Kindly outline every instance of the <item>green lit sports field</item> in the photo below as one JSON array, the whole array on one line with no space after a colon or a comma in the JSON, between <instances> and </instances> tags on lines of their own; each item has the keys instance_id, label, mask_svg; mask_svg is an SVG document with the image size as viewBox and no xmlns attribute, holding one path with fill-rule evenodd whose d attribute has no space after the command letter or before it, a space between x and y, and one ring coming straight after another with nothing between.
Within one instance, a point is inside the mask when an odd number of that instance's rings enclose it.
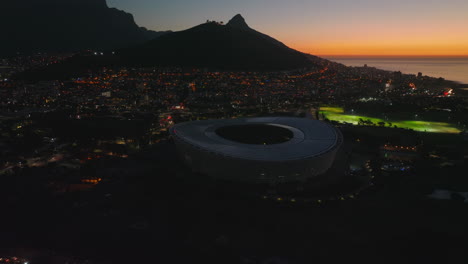
<instances>
[{"instance_id":1,"label":"green lit sports field","mask_svg":"<svg viewBox=\"0 0 468 264\"><path fill-rule=\"evenodd\" d=\"M358 124L359 119L368 120L372 121L376 125L380 122L385 122L387 127L389 122L391 122L393 127L395 125L399 128L403 128L412 129L416 131L424 132L441 133L460 133L461 131L450 123L438 122L427 121L417 120L419 121L411 120L406 121L404 120L383 120L383 119L364 116L352 115L344 114L343 108L337 107L320 107L320 113L325 115L326 118L333 121L341 122L345 122L354 124Z\"/></svg>"}]
</instances>

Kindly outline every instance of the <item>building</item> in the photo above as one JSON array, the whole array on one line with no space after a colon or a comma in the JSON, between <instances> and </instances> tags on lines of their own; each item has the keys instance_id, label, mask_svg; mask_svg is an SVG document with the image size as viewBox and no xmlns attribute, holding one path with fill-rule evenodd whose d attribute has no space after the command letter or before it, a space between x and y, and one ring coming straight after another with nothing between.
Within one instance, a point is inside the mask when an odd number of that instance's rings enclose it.
<instances>
[{"instance_id":1,"label":"building","mask_svg":"<svg viewBox=\"0 0 468 264\"><path fill-rule=\"evenodd\" d=\"M325 173L331 167L334 162L336 154L343 141L341 132L334 127L324 122L302 118L282 117L261 117L224 120L207 120L181 123L174 126L170 129L180 155L184 161L192 170L218 179L257 183L305 182L309 179Z\"/></svg>"}]
</instances>

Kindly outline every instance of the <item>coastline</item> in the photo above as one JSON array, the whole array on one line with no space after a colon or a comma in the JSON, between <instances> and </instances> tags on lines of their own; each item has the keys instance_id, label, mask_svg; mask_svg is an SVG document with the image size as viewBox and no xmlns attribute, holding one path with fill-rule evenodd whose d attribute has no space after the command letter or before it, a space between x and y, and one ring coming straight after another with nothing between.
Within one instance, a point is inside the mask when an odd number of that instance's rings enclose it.
<instances>
[{"instance_id":1,"label":"coastline","mask_svg":"<svg viewBox=\"0 0 468 264\"><path fill-rule=\"evenodd\" d=\"M374 56L376 57L364 56L360 57L356 56L324 56L323 58L352 67L363 67L366 63L368 67L371 67L388 71L400 71L404 74L417 74L420 72L425 76L436 78L440 78L441 77L448 81L456 83L458 87L463 86L468 87L468 57L452 57L448 56L442 57L430 57L426 56L416 57L406 57L398 56L392 57Z\"/></svg>"}]
</instances>

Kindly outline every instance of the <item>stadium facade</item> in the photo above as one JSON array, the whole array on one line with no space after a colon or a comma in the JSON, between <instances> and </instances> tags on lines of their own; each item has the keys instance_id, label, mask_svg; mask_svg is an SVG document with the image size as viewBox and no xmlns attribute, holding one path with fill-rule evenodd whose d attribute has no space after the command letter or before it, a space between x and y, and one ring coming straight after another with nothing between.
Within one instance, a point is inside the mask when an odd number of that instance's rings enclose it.
<instances>
[{"instance_id":1,"label":"stadium facade","mask_svg":"<svg viewBox=\"0 0 468 264\"><path fill-rule=\"evenodd\" d=\"M206 120L181 123L172 127L170 131L180 155L184 161L193 171L211 176L217 179L257 183L296 182L304 182L311 178L324 174L332 165L335 159L336 153L343 141L341 132L334 127L324 122L302 118L286 117L262 117L258 118L249 118L218 120Z\"/></svg>"}]
</instances>

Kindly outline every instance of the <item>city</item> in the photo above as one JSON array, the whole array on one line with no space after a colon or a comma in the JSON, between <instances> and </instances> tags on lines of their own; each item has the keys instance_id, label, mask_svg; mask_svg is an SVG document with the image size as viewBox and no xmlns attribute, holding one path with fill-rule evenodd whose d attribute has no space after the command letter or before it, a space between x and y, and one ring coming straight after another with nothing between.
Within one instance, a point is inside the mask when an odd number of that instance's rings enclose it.
<instances>
[{"instance_id":1,"label":"city","mask_svg":"<svg viewBox=\"0 0 468 264\"><path fill-rule=\"evenodd\" d=\"M323 193L316 197L281 196L281 191L268 189L254 192L254 199L283 203L304 203L313 206L335 200L371 199L376 191L382 200L392 196L426 197L440 189L467 191L463 173L468 155L466 127L467 98L457 95L457 84L438 79L377 70L369 67L351 68L346 72L341 71L343 65L330 63L315 71L269 72L209 72L194 69L190 71L173 68L108 69L68 81L50 81L30 83L12 79L9 74L1 84L2 101L1 140L2 150L2 186L7 187L2 192L4 206L23 208L22 212L13 211L15 215L26 216L41 210L52 210L56 216L58 208L77 208L84 212L95 211L102 220L122 217L123 212L111 206L118 198L113 196L134 176L148 177L153 173L154 181L168 189L162 195L169 199L174 196L194 195L190 185L184 187L184 171L179 171L176 158L166 153L171 150L168 130L173 124L193 120L258 116L294 116L324 120L342 129L350 156L350 172L366 183L337 194ZM130 230L148 230L149 220L143 216L128 216ZM440 171L451 171L452 179L440 179ZM190 188L181 194L172 193L171 188ZM140 161L151 157L160 157L150 164ZM425 123L420 126L412 125L398 119ZM23 205L33 196L35 203ZM46 62L55 58L41 55ZM348 118L343 117L355 116L356 123ZM14 67L35 67L22 65ZM77 209L70 209L74 215Z\"/></svg>"},{"instance_id":2,"label":"city","mask_svg":"<svg viewBox=\"0 0 468 264\"><path fill-rule=\"evenodd\" d=\"M370 65L350 66L293 50L282 43L249 27L242 16L237 15L226 24L210 20L196 27L181 32L136 30L150 40L142 46L64 49L23 50L0 56L0 236L0 263L34 264L39 263L304 263L339 263L356 260L386 263L456 262L468 260L466 249L468 192L468 97L467 84L437 76L427 76L423 70L415 74L379 69ZM301 160L289 163L289 155L299 156L308 151L318 151L300 172ZM171 50L173 43L196 43L197 34L205 34L204 40L177 56L178 46ZM235 157L235 147L242 150L248 146L259 151L248 152L252 159ZM337 136L333 147L325 146L327 128ZM256 158L265 159L271 153L286 160L263 163ZM247 128L221 131L224 123ZM297 143L288 155L282 147ZM96 10L108 10L105 0ZM190 58L191 49L199 49L199 53ZM273 50L278 57L263 56ZM212 53L205 61L199 58ZM316 145L305 145L306 139ZM227 63L219 68L219 60ZM196 124L206 124L204 130ZM224 49L213 50L218 45Z\"/></svg>"}]
</instances>

